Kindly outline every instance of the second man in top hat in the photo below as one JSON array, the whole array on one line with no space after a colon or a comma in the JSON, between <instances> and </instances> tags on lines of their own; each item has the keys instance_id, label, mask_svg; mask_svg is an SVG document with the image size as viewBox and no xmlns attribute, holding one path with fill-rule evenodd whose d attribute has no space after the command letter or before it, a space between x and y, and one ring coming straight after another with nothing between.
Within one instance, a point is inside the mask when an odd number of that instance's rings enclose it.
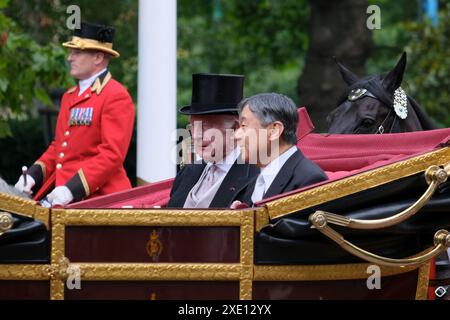
<instances>
[{"instance_id":1,"label":"second man in top hat","mask_svg":"<svg viewBox=\"0 0 450 320\"><path fill-rule=\"evenodd\" d=\"M234 132L239 126L237 106L243 97L244 76L238 75L202 74L193 74L192 101L191 105L181 108L180 113L189 115L190 129L196 155L202 158L202 162L198 164L191 164L185 165L175 178L167 207L202 208L208 208L229 207L236 197L260 171L255 165L242 163Z\"/></svg>"}]
</instances>

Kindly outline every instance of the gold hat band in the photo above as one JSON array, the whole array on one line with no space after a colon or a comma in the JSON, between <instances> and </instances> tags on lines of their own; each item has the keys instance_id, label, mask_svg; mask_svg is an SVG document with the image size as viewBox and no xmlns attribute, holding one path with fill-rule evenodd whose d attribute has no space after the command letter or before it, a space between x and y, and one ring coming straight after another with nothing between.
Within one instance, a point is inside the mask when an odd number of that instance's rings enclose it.
<instances>
[{"instance_id":1,"label":"gold hat band","mask_svg":"<svg viewBox=\"0 0 450 320\"><path fill-rule=\"evenodd\" d=\"M117 51L113 50L113 44L108 42L102 42L92 39L81 38L79 37L73 36L71 40L62 44L64 47L81 49L82 50L89 49L93 49L103 51L109 53L113 56L115 57L119 57L120 55Z\"/></svg>"}]
</instances>

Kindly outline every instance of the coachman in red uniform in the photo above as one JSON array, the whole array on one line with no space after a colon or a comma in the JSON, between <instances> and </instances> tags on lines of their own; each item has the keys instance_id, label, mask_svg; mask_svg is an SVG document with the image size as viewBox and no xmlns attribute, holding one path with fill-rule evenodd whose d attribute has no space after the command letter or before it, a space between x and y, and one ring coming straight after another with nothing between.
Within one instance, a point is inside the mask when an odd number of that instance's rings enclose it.
<instances>
[{"instance_id":1,"label":"coachman in red uniform","mask_svg":"<svg viewBox=\"0 0 450 320\"><path fill-rule=\"evenodd\" d=\"M46 195L51 205L64 205L87 198L111 193L130 188L131 184L123 167L123 163L127 153L133 130L135 112L132 100L126 89L118 82L113 79L107 68L110 57L118 57L119 53L112 48L114 29L110 27L87 23L81 23L81 29L75 30L72 40L62 45L69 48L68 58L72 76L79 80L78 85L68 90L62 98L56 129L55 138L47 150L31 167L26 174L22 175L16 185L17 189L35 194L35 199Z\"/></svg>"}]
</instances>

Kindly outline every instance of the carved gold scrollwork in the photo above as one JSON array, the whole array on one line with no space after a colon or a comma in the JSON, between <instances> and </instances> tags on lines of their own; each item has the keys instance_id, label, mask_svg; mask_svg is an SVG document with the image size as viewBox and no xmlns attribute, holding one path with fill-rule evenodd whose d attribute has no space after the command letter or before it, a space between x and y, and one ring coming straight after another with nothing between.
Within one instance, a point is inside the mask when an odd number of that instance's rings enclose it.
<instances>
[{"instance_id":1,"label":"carved gold scrollwork","mask_svg":"<svg viewBox=\"0 0 450 320\"><path fill-rule=\"evenodd\" d=\"M68 270L70 263L69 259L65 257L61 257L58 262L57 264L50 265L44 269L44 273L52 279L65 280L67 279L68 275Z\"/></svg>"}]
</instances>

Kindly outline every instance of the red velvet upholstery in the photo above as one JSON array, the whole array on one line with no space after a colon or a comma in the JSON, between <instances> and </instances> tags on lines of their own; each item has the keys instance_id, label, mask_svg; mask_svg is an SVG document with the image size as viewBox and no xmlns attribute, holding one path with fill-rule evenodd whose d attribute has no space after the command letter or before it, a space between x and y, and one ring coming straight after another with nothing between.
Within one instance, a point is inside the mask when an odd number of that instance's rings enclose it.
<instances>
[{"instance_id":1,"label":"red velvet upholstery","mask_svg":"<svg viewBox=\"0 0 450 320\"><path fill-rule=\"evenodd\" d=\"M142 186L108 195L98 197L72 204L66 207L69 208L121 208L127 207L140 208L152 208L156 206L163 206L168 202L173 179L169 179L163 181Z\"/></svg>"},{"instance_id":2,"label":"red velvet upholstery","mask_svg":"<svg viewBox=\"0 0 450 320\"><path fill-rule=\"evenodd\" d=\"M429 152L446 144L450 141L450 128L444 129L396 134L350 135L331 135L311 133L314 127L305 108L299 108L298 146L305 155L316 163L328 174L329 180L316 185L293 191L286 194L291 194L362 172L389 164L423 153ZM120 208L124 206L132 206L136 208L147 208L155 206L164 206L168 201L173 178L164 181L133 189L84 201L70 205L69 208ZM281 196L277 196L259 203L263 203Z\"/></svg>"},{"instance_id":3,"label":"red velvet upholstery","mask_svg":"<svg viewBox=\"0 0 450 320\"><path fill-rule=\"evenodd\" d=\"M304 137L313 132L315 128L311 120L307 111L306 107L300 107L298 110L299 122L297 130L297 137L299 141L303 139Z\"/></svg>"},{"instance_id":4,"label":"red velvet upholstery","mask_svg":"<svg viewBox=\"0 0 450 320\"><path fill-rule=\"evenodd\" d=\"M416 132L378 135L330 135L310 134L300 141L298 145L305 155L322 167L326 171L330 171L334 172L338 171L359 169L370 165L377 161L390 159L394 156L403 155L408 156L430 151L447 142L450 140L450 128L436 130Z\"/></svg>"}]
</instances>

